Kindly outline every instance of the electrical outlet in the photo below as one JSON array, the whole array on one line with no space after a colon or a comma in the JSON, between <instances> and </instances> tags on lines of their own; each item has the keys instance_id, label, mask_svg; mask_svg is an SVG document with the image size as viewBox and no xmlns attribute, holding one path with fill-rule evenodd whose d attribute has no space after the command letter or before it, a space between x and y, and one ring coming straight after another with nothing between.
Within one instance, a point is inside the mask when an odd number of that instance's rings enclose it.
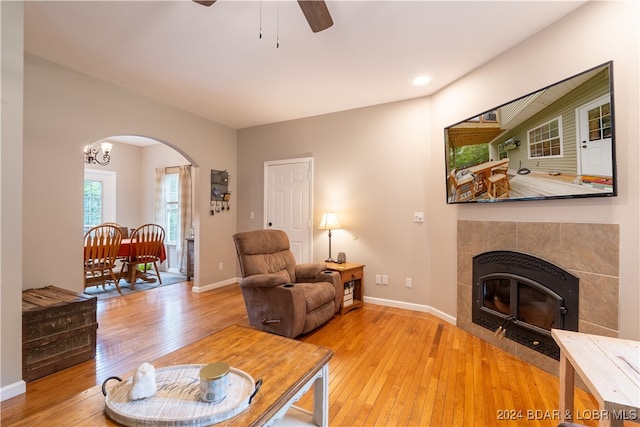
<instances>
[{"instance_id":1,"label":"electrical outlet","mask_svg":"<svg viewBox=\"0 0 640 427\"><path fill-rule=\"evenodd\" d=\"M424 221L424 213L422 212L414 212L413 221L415 223L423 223Z\"/></svg>"},{"instance_id":2,"label":"electrical outlet","mask_svg":"<svg viewBox=\"0 0 640 427\"><path fill-rule=\"evenodd\" d=\"M377 274L375 276L375 284L377 285L381 285L382 281L381 283L381 275Z\"/></svg>"},{"instance_id":3,"label":"electrical outlet","mask_svg":"<svg viewBox=\"0 0 640 427\"><path fill-rule=\"evenodd\" d=\"M412 278L406 278L405 281L405 286L408 288L412 288Z\"/></svg>"},{"instance_id":4,"label":"electrical outlet","mask_svg":"<svg viewBox=\"0 0 640 427\"><path fill-rule=\"evenodd\" d=\"M387 275L382 275L382 285L388 285L389 283L389 276Z\"/></svg>"}]
</instances>

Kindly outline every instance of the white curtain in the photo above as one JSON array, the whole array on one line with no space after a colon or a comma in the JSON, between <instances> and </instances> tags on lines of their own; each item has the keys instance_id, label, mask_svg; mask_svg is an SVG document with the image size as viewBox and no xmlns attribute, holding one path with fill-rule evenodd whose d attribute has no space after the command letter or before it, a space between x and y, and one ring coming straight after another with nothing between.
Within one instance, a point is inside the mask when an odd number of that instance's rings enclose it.
<instances>
[{"instance_id":1,"label":"white curtain","mask_svg":"<svg viewBox=\"0 0 640 427\"><path fill-rule=\"evenodd\" d=\"M164 183L165 179L165 168L155 168L155 192L154 197L155 219L155 223L160 225L164 228L166 223L165 212L165 187Z\"/></svg>"},{"instance_id":2,"label":"white curtain","mask_svg":"<svg viewBox=\"0 0 640 427\"><path fill-rule=\"evenodd\" d=\"M185 239L190 236L190 232L193 226L192 213L192 170L191 165L184 165L179 167L180 199L180 233L181 235L178 240L177 246L180 262L180 272L186 274L187 268L187 263L186 258L187 252L186 250Z\"/></svg>"}]
</instances>

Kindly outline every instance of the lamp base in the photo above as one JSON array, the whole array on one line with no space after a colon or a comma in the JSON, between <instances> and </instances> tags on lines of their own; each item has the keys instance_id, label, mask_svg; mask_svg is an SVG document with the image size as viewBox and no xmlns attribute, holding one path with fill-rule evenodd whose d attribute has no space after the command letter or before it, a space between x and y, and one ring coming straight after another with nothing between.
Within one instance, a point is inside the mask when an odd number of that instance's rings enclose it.
<instances>
[{"instance_id":1,"label":"lamp base","mask_svg":"<svg viewBox=\"0 0 640 427\"><path fill-rule=\"evenodd\" d=\"M327 258L329 259L325 259L325 262L337 263L338 262L331 257Z\"/></svg>"}]
</instances>

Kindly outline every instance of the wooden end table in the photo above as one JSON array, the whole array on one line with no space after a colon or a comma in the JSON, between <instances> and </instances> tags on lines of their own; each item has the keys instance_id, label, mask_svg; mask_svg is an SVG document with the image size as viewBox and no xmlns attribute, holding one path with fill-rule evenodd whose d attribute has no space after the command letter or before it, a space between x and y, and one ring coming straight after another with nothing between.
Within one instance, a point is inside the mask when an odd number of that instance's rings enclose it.
<instances>
[{"instance_id":1,"label":"wooden end table","mask_svg":"<svg viewBox=\"0 0 640 427\"><path fill-rule=\"evenodd\" d=\"M623 426L624 419L638 420L640 416L640 342L635 341L555 329L550 332L560 348L560 367L559 371L560 387L559 406L561 421L568 421L586 419L583 414L574 412L574 373L578 373L597 400L600 406L598 417L600 426ZM590 419L595 414L588 414Z\"/></svg>"},{"instance_id":2,"label":"wooden end table","mask_svg":"<svg viewBox=\"0 0 640 427\"><path fill-rule=\"evenodd\" d=\"M349 262L338 264L340 263L326 262L328 270L336 271L341 274L341 278L345 292L343 293L342 302L339 313L343 315L352 310L363 306L364 288L364 264L351 263Z\"/></svg>"}]
</instances>

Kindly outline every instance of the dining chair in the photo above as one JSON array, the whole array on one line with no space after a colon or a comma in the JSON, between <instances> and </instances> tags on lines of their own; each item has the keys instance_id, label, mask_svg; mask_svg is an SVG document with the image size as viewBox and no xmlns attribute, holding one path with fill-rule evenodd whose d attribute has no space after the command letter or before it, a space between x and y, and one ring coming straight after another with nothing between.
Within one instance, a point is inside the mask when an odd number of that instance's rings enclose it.
<instances>
[{"instance_id":1,"label":"dining chair","mask_svg":"<svg viewBox=\"0 0 640 427\"><path fill-rule=\"evenodd\" d=\"M114 271L122 239L122 234L118 226L102 224L91 228L84 234L84 287L98 286L102 285L104 290L107 281L111 280L114 284L118 292L122 293L119 286L120 274L116 275Z\"/></svg>"},{"instance_id":2,"label":"dining chair","mask_svg":"<svg viewBox=\"0 0 640 427\"><path fill-rule=\"evenodd\" d=\"M160 284L162 284L160 273L158 267L158 263L161 262L161 255L163 252L165 233L164 228L157 224L145 224L135 229L132 233L130 239L130 248L129 255L124 261L121 271L122 274L126 266L130 275L131 285L132 290L135 286L137 266L142 266L142 270L146 275L150 264L152 264L155 270L156 275Z\"/></svg>"},{"instance_id":3,"label":"dining chair","mask_svg":"<svg viewBox=\"0 0 640 427\"><path fill-rule=\"evenodd\" d=\"M507 157L505 163L491 169L491 175L487 179L487 195L492 199L500 197L501 195L509 197L510 185L508 173L509 161Z\"/></svg>"},{"instance_id":4,"label":"dining chair","mask_svg":"<svg viewBox=\"0 0 640 427\"><path fill-rule=\"evenodd\" d=\"M115 222L106 222L101 224L102 225L111 225L115 226L119 228L122 234L122 238L125 239L129 237L129 230L127 227L123 226Z\"/></svg>"},{"instance_id":5,"label":"dining chair","mask_svg":"<svg viewBox=\"0 0 640 427\"><path fill-rule=\"evenodd\" d=\"M476 193L478 188L473 174L469 173L459 178L456 169L451 170L449 178L452 201L475 200Z\"/></svg>"},{"instance_id":6,"label":"dining chair","mask_svg":"<svg viewBox=\"0 0 640 427\"><path fill-rule=\"evenodd\" d=\"M508 173L509 163L509 158L505 158L503 163L491 169L491 174L506 174Z\"/></svg>"}]
</instances>

